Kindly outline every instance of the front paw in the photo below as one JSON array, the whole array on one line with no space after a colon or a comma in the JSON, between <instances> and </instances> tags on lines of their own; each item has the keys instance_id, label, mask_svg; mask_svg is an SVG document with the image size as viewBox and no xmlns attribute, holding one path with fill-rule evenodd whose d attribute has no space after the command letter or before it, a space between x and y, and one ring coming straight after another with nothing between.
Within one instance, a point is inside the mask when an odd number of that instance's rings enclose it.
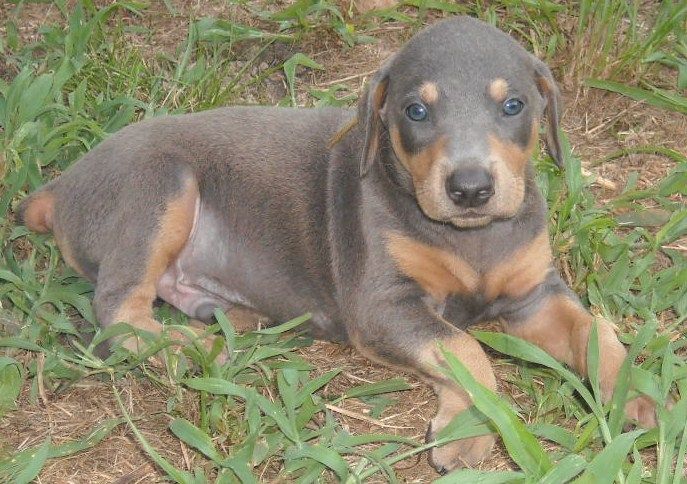
<instances>
[{"instance_id":1,"label":"front paw","mask_svg":"<svg viewBox=\"0 0 687 484\"><path fill-rule=\"evenodd\" d=\"M467 467L474 467L489 455L496 439L494 433L480 436L453 441L440 447L436 447L431 449L429 454L428 461L437 472L443 475L455 469ZM431 426L427 434L427 441L434 441L434 433Z\"/></svg>"},{"instance_id":2,"label":"front paw","mask_svg":"<svg viewBox=\"0 0 687 484\"><path fill-rule=\"evenodd\" d=\"M637 422L640 427L647 428L657 427L656 403L647 396L643 395L627 402L625 408L625 416L629 419Z\"/></svg>"}]
</instances>

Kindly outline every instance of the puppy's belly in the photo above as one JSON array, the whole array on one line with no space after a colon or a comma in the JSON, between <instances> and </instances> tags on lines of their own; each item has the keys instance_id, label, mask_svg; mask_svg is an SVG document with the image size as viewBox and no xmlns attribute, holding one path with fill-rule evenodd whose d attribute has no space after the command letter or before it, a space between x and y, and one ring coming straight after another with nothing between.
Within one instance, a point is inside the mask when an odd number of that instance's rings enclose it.
<instances>
[{"instance_id":1,"label":"puppy's belly","mask_svg":"<svg viewBox=\"0 0 687 484\"><path fill-rule=\"evenodd\" d=\"M308 324L312 336L319 339L346 341L347 335L343 324L338 316L338 309L335 302L323 291L319 282L312 283L302 270L295 270L290 260L297 256L278 244L280 227L274 227L275 233L261 232L250 219L221 214L199 201L192 229L186 244L177 257L168 267L156 286L158 296L193 318L211 322L215 308L230 312L238 307L247 308L258 312L272 322L285 321L311 312L312 317Z\"/></svg>"},{"instance_id":2,"label":"puppy's belly","mask_svg":"<svg viewBox=\"0 0 687 484\"><path fill-rule=\"evenodd\" d=\"M157 287L157 293L160 298L182 311L192 318L208 322L212 319L213 313L216 308L226 311L237 305L249 308L253 307L247 299L238 292L233 290L210 278L199 274L187 273L183 268L183 260L178 259L167 270L158 282Z\"/></svg>"},{"instance_id":3,"label":"puppy's belly","mask_svg":"<svg viewBox=\"0 0 687 484\"><path fill-rule=\"evenodd\" d=\"M175 260L169 266L156 285L157 293L160 298L182 311L191 317L205 321L210 321L216 308L226 311L236 304L253 309L251 302L231 284L231 252L236 253L229 246L226 230L222 228L219 221L211 212L204 210L199 199L196 205L196 211L192 229L186 244Z\"/></svg>"}]
</instances>

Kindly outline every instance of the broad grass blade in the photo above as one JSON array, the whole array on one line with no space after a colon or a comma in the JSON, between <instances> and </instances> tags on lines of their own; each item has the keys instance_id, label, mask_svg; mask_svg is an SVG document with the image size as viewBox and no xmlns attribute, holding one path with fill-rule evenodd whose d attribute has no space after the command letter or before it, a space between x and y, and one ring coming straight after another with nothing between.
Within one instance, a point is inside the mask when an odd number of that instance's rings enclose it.
<instances>
[{"instance_id":1,"label":"broad grass blade","mask_svg":"<svg viewBox=\"0 0 687 484\"><path fill-rule=\"evenodd\" d=\"M49 455L51 444L49 436L40 447L35 452L31 454L30 459L20 473L15 476L13 481L17 484L27 484L32 481L38 476L44 465Z\"/></svg>"},{"instance_id":2,"label":"broad grass blade","mask_svg":"<svg viewBox=\"0 0 687 484\"><path fill-rule=\"evenodd\" d=\"M223 459L216 449L210 437L200 429L185 419L177 418L170 425L170 430L178 437L190 446L197 449L216 463L220 464Z\"/></svg>"},{"instance_id":3,"label":"broad grass blade","mask_svg":"<svg viewBox=\"0 0 687 484\"><path fill-rule=\"evenodd\" d=\"M576 443L576 439L572 432L558 426L544 422L540 422L538 423L530 424L528 427L531 432L539 437L552 441L570 450L574 448Z\"/></svg>"},{"instance_id":4,"label":"broad grass blade","mask_svg":"<svg viewBox=\"0 0 687 484\"><path fill-rule=\"evenodd\" d=\"M517 482L522 482L526 477L524 473L520 472L514 472L510 471L504 472L483 471L474 469L461 469L452 472L441 478L434 481L434 484L456 484L460 483L481 484L501 484Z\"/></svg>"},{"instance_id":5,"label":"broad grass blade","mask_svg":"<svg viewBox=\"0 0 687 484\"><path fill-rule=\"evenodd\" d=\"M597 320L593 320L590 330L588 343L587 346L587 369L588 377L596 402L601 402L601 393L599 375L599 359L600 355L599 351L598 328Z\"/></svg>"},{"instance_id":6,"label":"broad grass blade","mask_svg":"<svg viewBox=\"0 0 687 484\"><path fill-rule=\"evenodd\" d=\"M651 321L647 321L640 329L629 349L628 354L619 371L611 403L611 407L609 412L608 423L612 438L618 435L622 432L622 426L625 418L624 409L629 389L630 377L630 367L642 350L644 349L656 332L657 326L655 322Z\"/></svg>"},{"instance_id":7,"label":"broad grass blade","mask_svg":"<svg viewBox=\"0 0 687 484\"><path fill-rule=\"evenodd\" d=\"M568 482L583 471L588 465L587 461L582 457L576 454L569 454L562 459L544 476L537 482L540 484L558 484Z\"/></svg>"},{"instance_id":8,"label":"broad grass blade","mask_svg":"<svg viewBox=\"0 0 687 484\"><path fill-rule=\"evenodd\" d=\"M272 335L281 334L289 331L303 324L311 319L311 315L312 314L308 313L284 323L276 326L255 331L253 332L257 334L268 335Z\"/></svg>"},{"instance_id":9,"label":"broad grass blade","mask_svg":"<svg viewBox=\"0 0 687 484\"><path fill-rule=\"evenodd\" d=\"M285 458L290 459L309 458L319 462L334 471L341 482L344 482L349 474L348 465L344 459L333 450L322 446L314 446L307 444L303 444L298 448L287 452Z\"/></svg>"},{"instance_id":10,"label":"broad grass blade","mask_svg":"<svg viewBox=\"0 0 687 484\"><path fill-rule=\"evenodd\" d=\"M399 391L408 390L412 388L403 378L393 378L384 381L367 384L363 384L349 389L343 395L344 398L355 398Z\"/></svg>"},{"instance_id":11,"label":"broad grass blade","mask_svg":"<svg viewBox=\"0 0 687 484\"><path fill-rule=\"evenodd\" d=\"M533 434L529 432L523 423L508 405L492 392L477 382L467 369L456 356L442 347L441 350L450 370L445 372L448 376L456 381L470 396L477 408L493 421L507 448L510 455L521 468L534 478L542 477L552 466L551 460Z\"/></svg>"},{"instance_id":12,"label":"broad grass blade","mask_svg":"<svg viewBox=\"0 0 687 484\"><path fill-rule=\"evenodd\" d=\"M597 408L594 397L577 376L543 350L521 339L502 333L476 331L471 333L480 341L500 352L511 356L548 367L556 371L568 381L582 397L592 410Z\"/></svg>"},{"instance_id":13,"label":"broad grass blade","mask_svg":"<svg viewBox=\"0 0 687 484\"><path fill-rule=\"evenodd\" d=\"M191 388L208 392L214 394L235 396L247 400L253 400L260 408L265 415L273 419L282 432L290 439L295 442L300 442L300 436L290 420L286 417L285 410L269 400L251 388L243 387L227 381L217 378L208 377L206 378L196 378L183 380L184 384Z\"/></svg>"},{"instance_id":14,"label":"broad grass blade","mask_svg":"<svg viewBox=\"0 0 687 484\"><path fill-rule=\"evenodd\" d=\"M642 101L657 107L687 114L687 97L682 96L662 89L654 88L651 91L637 87L629 86L617 82L598 79L589 79L584 83L591 87L602 89L618 93L631 98L637 101Z\"/></svg>"},{"instance_id":15,"label":"broad grass blade","mask_svg":"<svg viewBox=\"0 0 687 484\"><path fill-rule=\"evenodd\" d=\"M23 381L22 368L21 364L12 358L4 356L0 356L0 417L4 416L4 411L14 408L15 402L21 391Z\"/></svg>"},{"instance_id":16,"label":"broad grass blade","mask_svg":"<svg viewBox=\"0 0 687 484\"><path fill-rule=\"evenodd\" d=\"M606 484L612 484L615 480L635 441L639 436L646 432L646 430L641 429L623 434L617 437L608 445L590 462L582 476L575 482L585 483Z\"/></svg>"}]
</instances>

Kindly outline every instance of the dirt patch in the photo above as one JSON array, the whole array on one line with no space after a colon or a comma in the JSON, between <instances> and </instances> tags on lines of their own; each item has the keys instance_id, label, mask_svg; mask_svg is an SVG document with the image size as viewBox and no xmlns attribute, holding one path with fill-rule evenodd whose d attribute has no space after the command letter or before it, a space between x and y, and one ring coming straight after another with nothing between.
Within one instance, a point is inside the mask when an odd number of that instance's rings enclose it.
<instances>
[{"instance_id":1,"label":"dirt patch","mask_svg":"<svg viewBox=\"0 0 687 484\"><path fill-rule=\"evenodd\" d=\"M634 172L639 175L637 182L638 188L651 188L675 166L675 162L665 157L648 154L630 154L611 161L598 164L606 157L620 150L639 146L650 145L668 148L687 154L687 117L656 108L616 94L590 88L587 92L565 93L565 103L568 107L563 118L563 129L569 137L574 151L582 160L583 166L588 166L592 172L613 183L599 186L609 191L601 194L605 199L619 194L626 185L630 173Z\"/></svg>"},{"instance_id":2,"label":"dirt patch","mask_svg":"<svg viewBox=\"0 0 687 484\"><path fill-rule=\"evenodd\" d=\"M58 445L82 439L88 435L95 426L108 419L123 416L114 397L114 388L120 394L127 410L144 436L155 449L178 468L187 469L197 465L198 455L189 450L167 430L172 417L165 413L166 402L169 397L165 390L146 379L136 378L130 375L112 384L91 379L81 381L60 394L48 394L44 401L32 401L29 387L25 388L18 402L18 409L0 421L0 433L8 449L19 451L40 445L49 437L54 445ZM90 449L67 458L49 460L41 472L41 480L45 482L147 482L155 480L163 475L149 458L127 426L123 424L118 427L101 443ZM193 420L195 407L190 399L182 407L183 413Z\"/></svg>"}]
</instances>

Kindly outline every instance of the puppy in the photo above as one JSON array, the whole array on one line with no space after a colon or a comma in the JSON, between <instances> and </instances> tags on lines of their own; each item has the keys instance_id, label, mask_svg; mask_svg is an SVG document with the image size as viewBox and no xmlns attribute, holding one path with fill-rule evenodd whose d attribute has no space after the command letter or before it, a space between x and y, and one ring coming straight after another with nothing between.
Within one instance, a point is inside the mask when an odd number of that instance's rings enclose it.
<instances>
[{"instance_id":1,"label":"puppy","mask_svg":"<svg viewBox=\"0 0 687 484\"><path fill-rule=\"evenodd\" d=\"M155 118L127 127L100 144L58 178L27 198L20 209L26 226L38 232L53 231L66 263L96 284L94 306L101 326L124 321L141 330L159 334L163 327L153 318L152 305L157 296L194 318L209 320L215 308L227 310L237 305L252 308L277 321L312 312L311 331L316 337L350 343L367 357L385 364L413 370L435 388L440 405L427 434L431 437L472 404L468 395L436 370L444 362L436 347L439 340L456 355L485 387L497 389L490 362L478 342L465 331L471 323L500 319L506 332L532 342L582 374L586 372L586 351L592 318L554 269L547 230L547 212L529 160L537 144L539 124L547 117L547 145L559 167L563 162L558 136L559 94L549 69L501 31L470 17L458 17L437 23L416 35L376 73L360 100L357 113L344 109L292 109L257 107L230 107L193 114ZM430 461L439 472L476 463L488 454L495 437L488 435L458 441L431 451ZM626 352L609 324L599 322L602 397L609 399ZM654 404L642 396L627 403L626 414L644 425L655 425ZM136 337L122 341L131 350L139 349Z\"/></svg>"}]
</instances>

